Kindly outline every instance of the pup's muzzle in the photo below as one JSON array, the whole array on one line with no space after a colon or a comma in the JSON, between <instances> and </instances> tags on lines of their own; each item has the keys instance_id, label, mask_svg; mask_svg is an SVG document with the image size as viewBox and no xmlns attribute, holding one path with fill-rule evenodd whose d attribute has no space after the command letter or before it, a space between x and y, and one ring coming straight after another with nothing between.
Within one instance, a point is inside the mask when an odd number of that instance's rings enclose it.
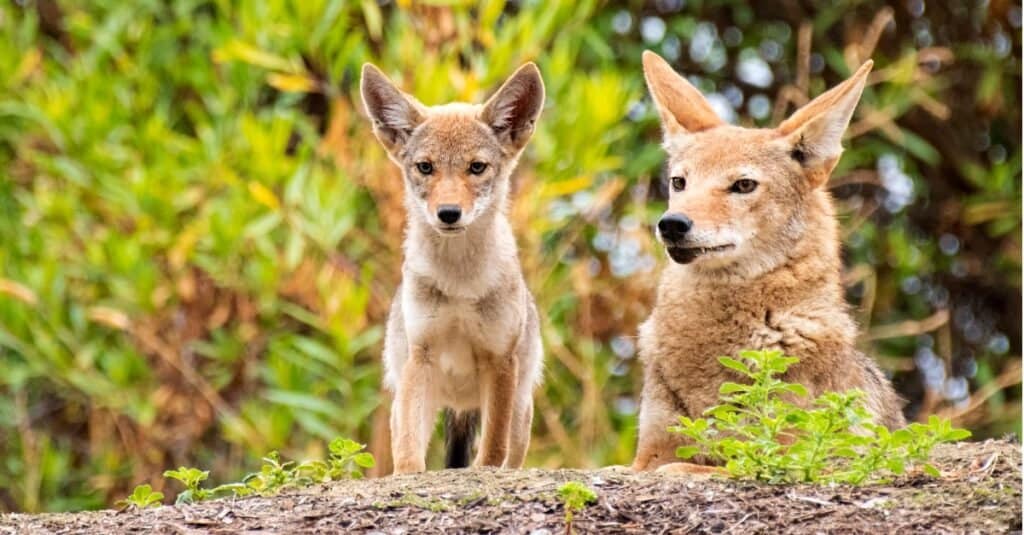
<instances>
[{"instance_id":1,"label":"pup's muzzle","mask_svg":"<svg viewBox=\"0 0 1024 535\"><path fill-rule=\"evenodd\" d=\"M460 219L462 214L461 209L458 205L450 204L443 204L438 207L436 215L441 222L447 225L455 224Z\"/></svg>"}]
</instances>

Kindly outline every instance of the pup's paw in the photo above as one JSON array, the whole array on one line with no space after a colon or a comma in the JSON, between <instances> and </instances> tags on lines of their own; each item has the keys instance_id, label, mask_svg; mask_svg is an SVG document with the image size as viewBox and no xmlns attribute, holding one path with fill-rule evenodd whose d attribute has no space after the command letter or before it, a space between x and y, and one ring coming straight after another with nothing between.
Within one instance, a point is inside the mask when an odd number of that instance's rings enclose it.
<instances>
[{"instance_id":1,"label":"pup's paw","mask_svg":"<svg viewBox=\"0 0 1024 535\"><path fill-rule=\"evenodd\" d=\"M396 462L393 470L392 475L397 475L418 473L425 472L426 470L425 462L421 461L417 462L413 460L408 462Z\"/></svg>"},{"instance_id":2,"label":"pup's paw","mask_svg":"<svg viewBox=\"0 0 1024 535\"><path fill-rule=\"evenodd\" d=\"M727 471L723 467L701 465L683 462L675 462L660 466L656 470L657 473L679 476L684 476L693 479L705 480L717 475L726 475Z\"/></svg>"}]
</instances>

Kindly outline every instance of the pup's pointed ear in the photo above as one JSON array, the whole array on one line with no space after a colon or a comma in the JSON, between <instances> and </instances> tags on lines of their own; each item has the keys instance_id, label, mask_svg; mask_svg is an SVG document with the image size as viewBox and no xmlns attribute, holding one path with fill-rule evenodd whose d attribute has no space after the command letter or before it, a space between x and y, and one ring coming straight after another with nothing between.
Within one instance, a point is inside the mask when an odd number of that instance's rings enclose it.
<instances>
[{"instance_id":1,"label":"pup's pointed ear","mask_svg":"<svg viewBox=\"0 0 1024 535\"><path fill-rule=\"evenodd\" d=\"M874 63L870 59L860 67L850 78L819 96L801 108L777 127L778 133L783 137L790 148L790 155L817 178L816 182L825 183L843 150L841 140L864 89L867 77Z\"/></svg>"},{"instance_id":2,"label":"pup's pointed ear","mask_svg":"<svg viewBox=\"0 0 1024 535\"><path fill-rule=\"evenodd\" d=\"M532 134L536 121L542 110L545 98L545 88L538 67L530 61L519 68L484 105L479 118L489 126L503 143L517 151L524 147Z\"/></svg>"},{"instance_id":3,"label":"pup's pointed ear","mask_svg":"<svg viewBox=\"0 0 1024 535\"><path fill-rule=\"evenodd\" d=\"M709 129L724 123L716 114L710 104L698 89L677 73L672 68L664 59L655 53L648 50L642 54L644 75L654 103L660 114L665 134L694 133Z\"/></svg>"},{"instance_id":4,"label":"pup's pointed ear","mask_svg":"<svg viewBox=\"0 0 1024 535\"><path fill-rule=\"evenodd\" d=\"M365 109L372 121L374 133L390 153L395 154L402 148L414 130L425 118L425 109L416 99L402 92L374 65L367 63L363 65L361 79L361 94Z\"/></svg>"}]
</instances>

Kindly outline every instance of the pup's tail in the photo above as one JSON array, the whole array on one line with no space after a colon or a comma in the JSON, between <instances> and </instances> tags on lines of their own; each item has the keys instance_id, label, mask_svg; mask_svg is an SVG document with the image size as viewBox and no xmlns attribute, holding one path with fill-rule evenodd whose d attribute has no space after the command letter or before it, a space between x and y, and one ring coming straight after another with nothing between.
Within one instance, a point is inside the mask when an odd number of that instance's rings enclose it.
<instances>
[{"instance_id":1,"label":"pup's tail","mask_svg":"<svg viewBox=\"0 0 1024 535\"><path fill-rule=\"evenodd\" d=\"M456 412L447 408L444 413L446 445L446 455L445 464L446 468L464 468L469 466L472 453L472 448L480 416L479 411Z\"/></svg>"}]
</instances>

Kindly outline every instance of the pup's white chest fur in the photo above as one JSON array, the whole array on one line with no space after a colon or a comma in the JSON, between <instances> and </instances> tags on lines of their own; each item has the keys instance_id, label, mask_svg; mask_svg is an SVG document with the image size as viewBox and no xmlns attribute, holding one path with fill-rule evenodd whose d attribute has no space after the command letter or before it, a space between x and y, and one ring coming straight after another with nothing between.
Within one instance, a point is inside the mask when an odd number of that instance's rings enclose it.
<instances>
[{"instance_id":1,"label":"pup's white chest fur","mask_svg":"<svg viewBox=\"0 0 1024 535\"><path fill-rule=\"evenodd\" d=\"M472 342L465 336L453 329L450 333L438 347L437 357L438 363L436 370L439 376L436 386L439 397L446 405L457 410L477 409L480 405L480 397L477 359L474 354Z\"/></svg>"},{"instance_id":2,"label":"pup's white chest fur","mask_svg":"<svg viewBox=\"0 0 1024 535\"><path fill-rule=\"evenodd\" d=\"M447 405L457 410L479 408L478 372L477 355L479 350L473 351L481 345L476 335L479 331L480 318L474 313L472 304L458 298L440 305L428 312L415 310L423 307L419 304L410 304L410 312L406 314L406 322L413 339L424 340L434 357L436 378L434 386L439 397Z\"/></svg>"},{"instance_id":3,"label":"pup's white chest fur","mask_svg":"<svg viewBox=\"0 0 1024 535\"><path fill-rule=\"evenodd\" d=\"M457 410L477 409L480 405L479 366L488 364L477 362L488 355L502 355L514 341L511 331L497 327L508 323L510 306L498 310L482 311L477 297L454 297L443 295L439 289L431 288L430 281L419 280L402 284L402 314L408 338L426 347L434 373L431 390L443 404Z\"/></svg>"}]
</instances>

